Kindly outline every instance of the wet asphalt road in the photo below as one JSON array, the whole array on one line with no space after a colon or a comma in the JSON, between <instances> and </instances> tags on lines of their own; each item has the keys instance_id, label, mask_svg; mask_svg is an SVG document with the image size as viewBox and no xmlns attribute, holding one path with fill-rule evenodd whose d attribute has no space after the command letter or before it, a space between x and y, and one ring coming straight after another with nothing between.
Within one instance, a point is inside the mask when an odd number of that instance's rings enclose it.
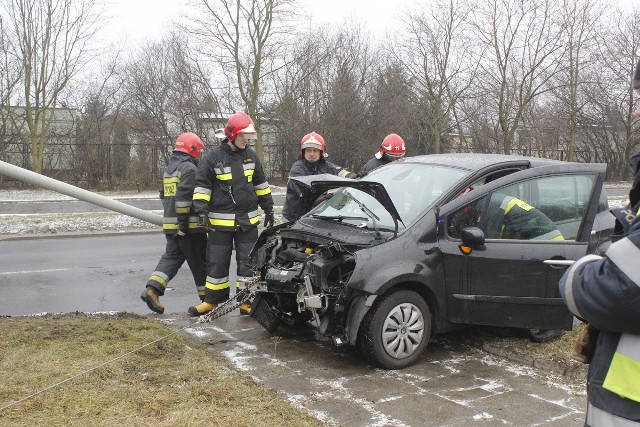
<instances>
[{"instance_id":1,"label":"wet asphalt road","mask_svg":"<svg viewBox=\"0 0 640 427\"><path fill-rule=\"evenodd\" d=\"M193 282L186 265L171 283L171 289L161 299L167 308L165 314L157 315L150 312L139 296L164 247L164 235L153 233L123 233L111 236L57 237L0 241L3 262L0 266L0 315L20 315L32 313L82 311L126 311L149 315L208 345L209 350L225 358L239 370L294 404L330 425L351 426L466 426L471 425L550 426L581 426L584 415L584 386L573 387L549 373L497 357L468 344L464 333L454 333L436 337L419 363L401 371L384 371L369 366L355 349L348 347L335 347L329 343L316 340L311 329L279 329L271 336L252 319L234 312L213 322L200 324L186 314L186 308L196 302Z\"/></svg>"}]
</instances>

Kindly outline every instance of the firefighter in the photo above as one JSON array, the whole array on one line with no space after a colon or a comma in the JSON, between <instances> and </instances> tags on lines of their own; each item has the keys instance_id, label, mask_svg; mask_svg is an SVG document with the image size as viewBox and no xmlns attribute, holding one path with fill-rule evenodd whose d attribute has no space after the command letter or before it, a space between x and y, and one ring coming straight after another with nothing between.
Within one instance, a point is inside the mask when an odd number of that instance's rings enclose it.
<instances>
[{"instance_id":1,"label":"firefighter","mask_svg":"<svg viewBox=\"0 0 640 427\"><path fill-rule=\"evenodd\" d=\"M404 140L398 135L393 133L386 136L382 142L379 151L375 154L374 158L368 161L363 167L359 175L364 176L373 170L385 165L393 161L404 157L406 152Z\"/></svg>"},{"instance_id":2,"label":"firefighter","mask_svg":"<svg viewBox=\"0 0 640 427\"><path fill-rule=\"evenodd\" d=\"M560 293L571 312L580 319L586 321L598 331L594 349L585 351L590 363L587 385L588 402L585 426L640 426L640 268L637 263L640 258L640 221L637 210L634 219L623 226L625 235L621 235L607 250L603 257L596 255L587 255L578 260L564 275L559 283ZM637 156L632 156L631 163L636 175L630 196L631 205L636 205L638 201L635 191L638 180ZM634 90L640 95L640 61L636 68L633 83ZM640 117L640 104L635 114Z\"/></svg>"},{"instance_id":3,"label":"firefighter","mask_svg":"<svg viewBox=\"0 0 640 427\"><path fill-rule=\"evenodd\" d=\"M198 294L203 300L206 275L206 237L205 230L198 227L198 220L193 211L192 200L195 184L197 167L200 153L204 146L200 138L194 133L188 132L178 136L174 149L163 176L163 186L160 192L164 210L163 217L163 228L166 238L166 248L154 271L148 281L141 297L152 311L163 314L164 308L159 299L164 293L168 283L176 274L186 259L193 276Z\"/></svg>"},{"instance_id":4,"label":"firefighter","mask_svg":"<svg viewBox=\"0 0 640 427\"><path fill-rule=\"evenodd\" d=\"M500 194L496 194L491 199L487 212L488 217L483 222L481 219L482 227L486 232L487 238L494 239L546 240L564 240L563 236L551 219L538 209L519 199L514 197Z\"/></svg>"},{"instance_id":5,"label":"firefighter","mask_svg":"<svg viewBox=\"0 0 640 427\"><path fill-rule=\"evenodd\" d=\"M200 223L208 226L208 261L204 300L200 305L189 307L189 313L193 316L199 316L210 312L218 305L228 300L230 292L229 273L232 250L236 250L237 272L236 290L240 288L240 283L249 280L253 274L248 263L249 253L258 237L257 227L260 221L258 204L265 213L264 226L271 227L274 223L273 202L271 191L256 152L247 145L256 138L256 131L252 119L244 112L237 112L230 117L224 129L225 139L204 157L198 169L193 197L194 210L200 219ZM250 314L251 304L247 302L240 306L240 314Z\"/></svg>"},{"instance_id":6,"label":"firefighter","mask_svg":"<svg viewBox=\"0 0 640 427\"><path fill-rule=\"evenodd\" d=\"M305 135L300 142L300 157L293 165L290 170L289 177L325 174L330 174L342 177L357 178L356 174L349 171L326 160L326 145L323 137L314 131ZM288 221L292 221L296 220L311 210L312 206L327 198L327 194L321 195L317 200L304 204L302 200L302 192L293 181L289 179L282 213L284 218Z\"/></svg>"}]
</instances>

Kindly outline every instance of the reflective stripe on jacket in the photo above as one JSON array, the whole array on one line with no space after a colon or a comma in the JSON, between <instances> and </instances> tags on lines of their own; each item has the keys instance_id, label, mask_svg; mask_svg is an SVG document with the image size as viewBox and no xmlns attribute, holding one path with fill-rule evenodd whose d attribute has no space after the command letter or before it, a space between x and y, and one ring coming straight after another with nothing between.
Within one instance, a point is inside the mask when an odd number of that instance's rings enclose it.
<instances>
[{"instance_id":1,"label":"reflective stripe on jacket","mask_svg":"<svg viewBox=\"0 0 640 427\"><path fill-rule=\"evenodd\" d=\"M204 230L197 228L197 218L192 209L192 200L195 183L196 172L197 168L195 164L190 161L191 157L187 154L179 152L174 154L171 158L163 176L163 197L162 201L164 210L163 215L163 231L167 234L173 234L177 232L181 224L193 232L203 232Z\"/></svg>"},{"instance_id":2,"label":"reflective stripe on jacket","mask_svg":"<svg viewBox=\"0 0 640 427\"><path fill-rule=\"evenodd\" d=\"M588 255L578 260L563 276L559 284L560 292L568 307L575 315L587 321L599 330L594 356L589 367L588 384L589 409L587 417L587 425L628 425L637 426L640 421L640 262L640 222L637 218L631 226L628 236L610 245L604 257Z\"/></svg>"},{"instance_id":3,"label":"reflective stripe on jacket","mask_svg":"<svg viewBox=\"0 0 640 427\"><path fill-rule=\"evenodd\" d=\"M197 215L207 214L211 228L231 231L241 227L245 229L257 226L259 222L258 204L266 212L273 211L273 201L270 188L255 151L249 148L243 150L233 151L228 143L224 142L208 153L202 161L196 176L196 186L193 196L194 209Z\"/></svg>"},{"instance_id":4,"label":"reflective stripe on jacket","mask_svg":"<svg viewBox=\"0 0 640 427\"><path fill-rule=\"evenodd\" d=\"M491 198L489 209L489 218L487 218L485 227L487 238L496 239L544 240L564 240L564 237L552 221L542 212L538 209L519 199L511 196L505 196L501 199L499 194ZM497 207L498 202L501 204Z\"/></svg>"},{"instance_id":5,"label":"reflective stripe on jacket","mask_svg":"<svg viewBox=\"0 0 640 427\"><path fill-rule=\"evenodd\" d=\"M603 388L624 397L640 403L640 335L634 335L625 333L621 335L603 384Z\"/></svg>"}]
</instances>

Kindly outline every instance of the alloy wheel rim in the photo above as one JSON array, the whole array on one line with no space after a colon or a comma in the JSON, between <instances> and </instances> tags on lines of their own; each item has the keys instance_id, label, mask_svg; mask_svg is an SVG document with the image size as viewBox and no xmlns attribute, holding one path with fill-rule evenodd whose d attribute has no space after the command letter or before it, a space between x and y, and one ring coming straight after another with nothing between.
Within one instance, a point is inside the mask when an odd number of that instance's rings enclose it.
<instances>
[{"instance_id":1,"label":"alloy wheel rim","mask_svg":"<svg viewBox=\"0 0 640 427\"><path fill-rule=\"evenodd\" d=\"M392 309L384 320L382 331L382 340L383 346L387 354L396 359L402 359L410 356L416 352L423 339L425 327L424 320L422 313L416 305L409 303L401 303Z\"/></svg>"}]
</instances>

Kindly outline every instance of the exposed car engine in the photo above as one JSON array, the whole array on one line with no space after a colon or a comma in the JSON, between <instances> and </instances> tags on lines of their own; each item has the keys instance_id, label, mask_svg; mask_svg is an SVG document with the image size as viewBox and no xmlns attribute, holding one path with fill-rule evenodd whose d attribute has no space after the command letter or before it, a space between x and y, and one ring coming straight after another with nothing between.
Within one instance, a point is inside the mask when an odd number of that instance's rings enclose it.
<instances>
[{"instance_id":1,"label":"exposed car engine","mask_svg":"<svg viewBox=\"0 0 640 427\"><path fill-rule=\"evenodd\" d=\"M259 246L256 255L257 269L260 273L260 283L254 303L254 318L270 332L274 331L280 322L294 325L310 321L323 335L336 336L344 336L344 304L349 301L350 291L346 286L355 265L355 255L351 252L356 248L348 248L340 244L324 239L296 236L296 232L275 233L268 237L264 245Z\"/></svg>"}]
</instances>

